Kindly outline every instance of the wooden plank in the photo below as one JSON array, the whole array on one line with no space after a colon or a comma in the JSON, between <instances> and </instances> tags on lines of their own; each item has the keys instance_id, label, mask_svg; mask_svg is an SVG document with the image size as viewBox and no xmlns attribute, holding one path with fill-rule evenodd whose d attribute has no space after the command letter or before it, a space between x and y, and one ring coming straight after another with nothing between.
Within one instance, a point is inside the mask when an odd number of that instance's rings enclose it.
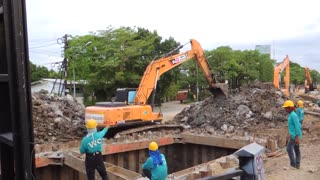
<instances>
[{"instance_id":1,"label":"wooden plank","mask_svg":"<svg viewBox=\"0 0 320 180\"><path fill-rule=\"evenodd\" d=\"M185 134L181 134L181 136L184 142L187 143L197 144L204 145L220 147L234 149L239 149L251 143L249 140L237 138L230 138L214 136L207 136L195 135Z\"/></svg>"},{"instance_id":2,"label":"wooden plank","mask_svg":"<svg viewBox=\"0 0 320 180\"><path fill-rule=\"evenodd\" d=\"M113 165L109 163L105 163L106 169L109 179L113 179L126 180L128 179L141 177L141 175L132 171L127 170L123 168ZM74 169L83 174L86 174L84 162L85 161L67 153L64 153L65 161L64 160L65 165L66 165ZM100 177L99 176L97 172L96 173L96 178Z\"/></svg>"},{"instance_id":3,"label":"wooden plank","mask_svg":"<svg viewBox=\"0 0 320 180\"><path fill-rule=\"evenodd\" d=\"M118 179L123 179L127 180L132 179L136 179L140 177L142 177L142 175L137 173L123 168L118 166L111 166L106 169L108 173L113 173L110 175L115 176L113 177L110 176L110 179L115 179L114 177L116 177Z\"/></svg>"},{"instance_id":4,"label":"wooden plank","mask_svg":"<svg viewBox=\"0 0 320 180\"><path fill-rule=\"evenodd\" d=\"M105 155L118 153L123 152L133 151L134 150L147 149L151 141L140 141L136 142L125 143L113 144L104 144L103 146L103 150L102 154ZM159 146L169 145L174 143L174 139L171 137L164 137L155 140L153 140L157 142Z\"/></svg>"},{"instance_id":5,"label":"wooden plank","mask_svg":"<svg viewBox=\"0 0 320 180\"><path fill-rule=\"evenodd\" d=\"M36 157L35 160L36 168L44 167L52 164L56 164L56 162L52 159L45 157ZM62 163L61 164L62 166Z\"/></svg>"}]
</instances>

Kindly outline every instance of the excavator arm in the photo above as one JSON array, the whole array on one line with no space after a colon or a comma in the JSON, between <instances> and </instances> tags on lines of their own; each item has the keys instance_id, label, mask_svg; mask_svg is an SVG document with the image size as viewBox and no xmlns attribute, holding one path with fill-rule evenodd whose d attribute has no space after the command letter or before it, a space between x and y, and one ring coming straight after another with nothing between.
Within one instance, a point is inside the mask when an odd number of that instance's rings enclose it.
<instances>
[{"instance_id":1,"label":"excavator arm","mask_svg":"<svg viewBox=\"0 0 320 180\"><path fill-rule=\"evenodd\" d=\"M286 96L289 96L290 77L290 65L289 67L290 61L288 55L286 57L279 65L274 68L274 78L273 83L275 88L280 89L281 75L281 74L285 68L286 70L286 71L284 79L285 87L283 90Z\"/></svg>"},{"instance_id":2,"label":"excavator arm","mask_svg":"<svg viewBox=\"0 0 320 180\"><path fill-rule=\"evenodd\" d=\"M190 41L191 45L191 50L177 54L173 53L180 49L184 46L180 46L172 51L161 58L157 60L153 60L148 66L145 71L139 86L136 93L135 100L135 104L139 104L142 105L147 103L147 101L153 90L156 90L157 82L162 74L193 58L195 60L202 71L209 85L209 88L215 97L226 97L227 93L227 85L219 83L215 80L211 72L211 68L206 58L203 50L200 45L196 40L193 39Z\"/></svg>"},{"instance_id":3,"label":"excavator arm","mask_svg":"<svg viewBox=\"0 0 320 180\"><path fill-rule=\"evenodd\" d=\"M313 81L311 76L310 71L308 67L305 67L305 91L306 93L310 91L314 91L314 89L315 89L313 85Z\"/></svg>"}]
</instances>

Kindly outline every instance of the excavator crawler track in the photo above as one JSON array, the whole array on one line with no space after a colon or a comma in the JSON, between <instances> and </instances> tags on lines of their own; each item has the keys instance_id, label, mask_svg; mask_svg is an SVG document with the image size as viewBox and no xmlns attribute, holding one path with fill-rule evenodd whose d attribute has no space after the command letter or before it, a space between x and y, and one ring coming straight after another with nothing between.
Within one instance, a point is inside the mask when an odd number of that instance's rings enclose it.
<instances>
[{"instance_id":1,"label":"excavator crawler track","mask_svg":"<svg viewBox=\"0 0 320 180\"><path fill-rule=\"evenodd\" d=\"M151 131L151 132L168 131L176 131L181 132L183 131L183 127L179 125L173 124L144 124L143 126L139 125L140 126L135 126L113 127L109 128L108 132L105 137L109 139L118 136L129 136L133 134L136 134L143 133Z\"/></svg>"}]
</instances>

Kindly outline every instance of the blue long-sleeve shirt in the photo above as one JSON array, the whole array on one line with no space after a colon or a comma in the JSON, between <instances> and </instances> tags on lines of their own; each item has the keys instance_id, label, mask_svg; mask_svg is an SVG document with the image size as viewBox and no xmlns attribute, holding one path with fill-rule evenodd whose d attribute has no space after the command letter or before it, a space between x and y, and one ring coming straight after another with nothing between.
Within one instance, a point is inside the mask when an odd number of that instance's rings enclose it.
<instances>
[{"instance_id":1,"label":"blue long-sleeve shirt","mask_svg":"<svg viewBox=\"0 0 320 180\"><path fill-rule=\"evenodd\" d=\"M296 109L296 114L298 115L300 124L302 124L302 123L304 119L304 108L300 108L300 107Z\"/></svg>"},{"instance_id":2,"label":"blue long-sleeve shirt","mask_svg":"<svg viewBox=\"0 0 320 180\"><path fill-rule=\"evenodd\" d=\"M103 130L99 132L95 132L87 134L82 140L80 148L80 152L81 154L85 153L89 153L102 152L102 138L104 137L108 130L108 128L104 128Z\"/></svg>"},{"instance_id":3,"label":"blue long-sleeve shirt","mask_svg":"<svg viewBox=\"0 0 320 180\"><path fill-rule=\"evenodd\" d=\"M301 124L299 123L299 119L295 111L293 111L289 113L288 118L288 130L290 135L292 139L295 139L296 136L299 136L301 140L302 136L301 127Z\"/></svg>"},{"instance_id":4,"label":"blue long-sleeve shirt","mask_svg":"<svg viewBox=\"0 0 320 180\"><path fill-rule=\"evenodd\" d=\"M166 180L168 173L166 160L164 155L160 153L163 163L162 165L158 165L157 167L154 167L152 156L151 158L150 156L142 166L142 169L146 169L151 171L151 180Z\"/></svg>"}]
</instances>

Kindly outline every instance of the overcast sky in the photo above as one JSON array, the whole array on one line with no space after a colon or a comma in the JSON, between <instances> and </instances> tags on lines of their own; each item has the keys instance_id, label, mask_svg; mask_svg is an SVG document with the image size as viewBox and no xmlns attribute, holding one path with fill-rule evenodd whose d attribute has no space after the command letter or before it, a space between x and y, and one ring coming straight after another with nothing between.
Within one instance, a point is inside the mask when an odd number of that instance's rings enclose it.
<instances>
[{"instance_id":1,"label":"overcast sky","mask_svg":"<svg viewBox=\"0 0 320 180\"><path fill-rule=\"evenodd\" d=\"M272 49L275 55L275 59L280 62L288 54L291 60L300 64L320 71L320 27L320 19L319 2L314 0L223 0L134 0L48 0L27 0L27 10L30 56L31 61L39 65L47 65L52 62L61 61L61 45L56 44L56 39L61 37L65 34L78 35L84 35L91 31L103 30L110 26L117 28L121 26L142 27L151 30L155 30L164 38L172 37L177 41L183 44L192 38L200 42L204 49L211 50L221 46L229 45L234 49L254 49L256 45L266 44L273 45Z\"/></svg>"}]
</instances>

